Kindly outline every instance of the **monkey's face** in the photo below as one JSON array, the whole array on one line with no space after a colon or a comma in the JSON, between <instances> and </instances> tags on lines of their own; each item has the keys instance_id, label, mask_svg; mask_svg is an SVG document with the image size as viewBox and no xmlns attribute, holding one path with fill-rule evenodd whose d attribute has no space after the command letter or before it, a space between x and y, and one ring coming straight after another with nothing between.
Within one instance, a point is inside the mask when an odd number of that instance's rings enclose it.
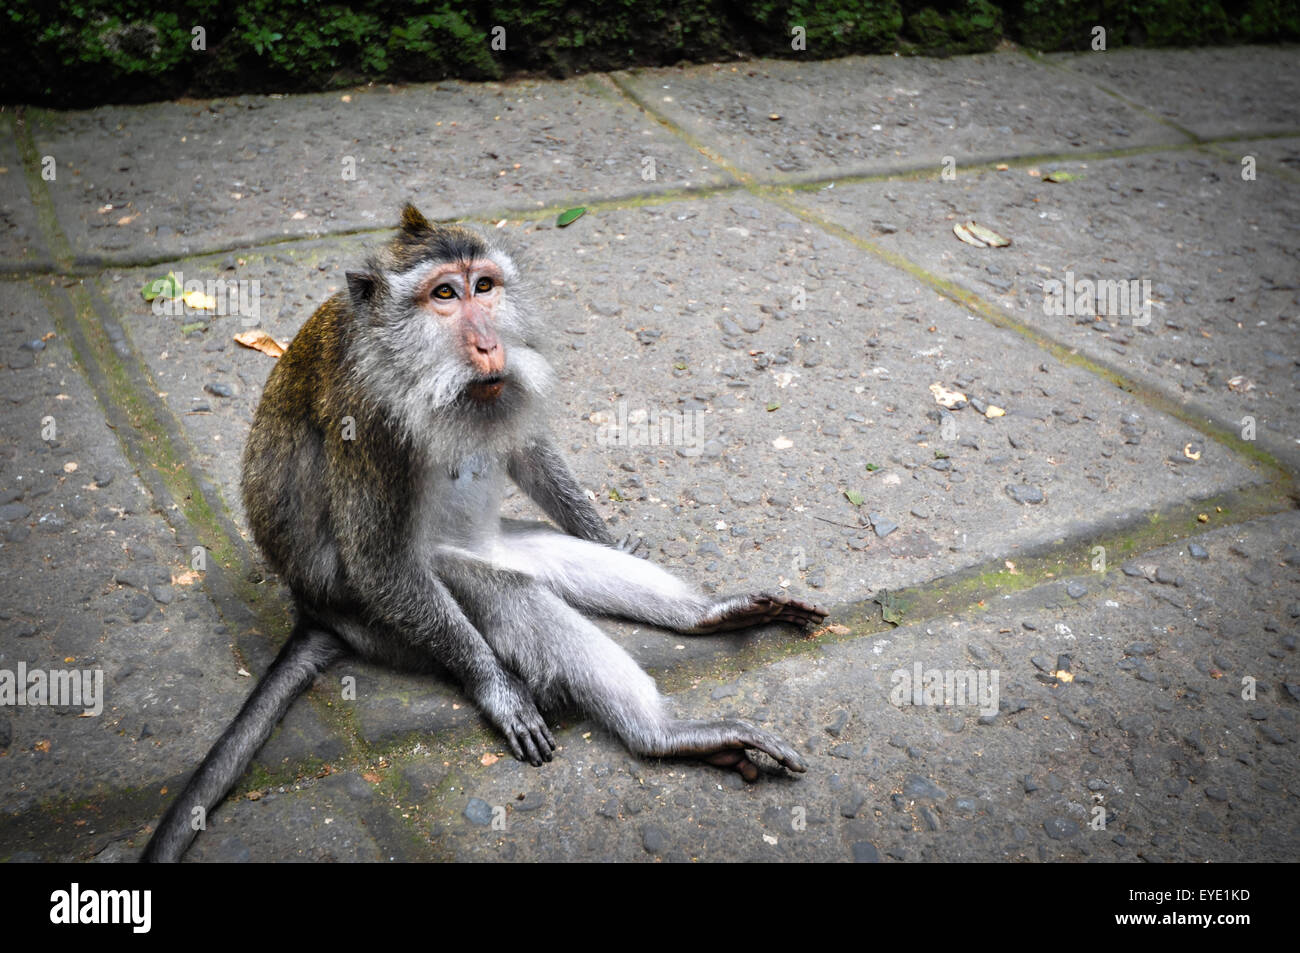
<instances>
[{"instance_id":1,"label":"monkey's face","mask_svg":"<svg viewBox=\"0 0 1300 953\"><path fill-rule=\"evenodd\" d=\"M535 344L541 335L541 319L528 302L527 287L513 258L488 238L453 225L401 234L385 255L372 259L366 272L349 273L349 290L356 322L350 348L354 381L418 444L438 447L440 453L455 454L468 447L510 447L541 423L554 374Z\"/></svg>"},{"instance_id":2,"label":"monkey's face","mask_svg":"<svg viewBox=\"0 0 1300 953\"><path fill-rule=\"evenodd\" d=\"M477 258L472 260L440 264L434 267L418 286L417 295L423 309L440 327L440 335L458 351L472 375L463 392L472 400L485 403L497 400L506 385L507 354L499 330L500 319L505 310L505 276L501 267L489 258Z\"/></svg>"}]
</instances>

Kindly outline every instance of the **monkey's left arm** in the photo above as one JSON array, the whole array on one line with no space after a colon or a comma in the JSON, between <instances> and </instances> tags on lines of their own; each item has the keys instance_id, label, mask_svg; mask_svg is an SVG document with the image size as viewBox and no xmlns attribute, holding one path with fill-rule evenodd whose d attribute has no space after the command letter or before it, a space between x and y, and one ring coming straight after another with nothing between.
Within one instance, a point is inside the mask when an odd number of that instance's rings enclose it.
<instances>
[{"instance_id":1,"label":"monkey's left arm","mask_svg":"<svg viewBox=\"0 0 1300 953\"><path fill-rule=\"evenodd\" d=\"M604 522L552 443L548 438L539 438L536 442L511 454L508 460L508 472L512 480L553 520L567 533L586 540L613 546L615 542Z\"/></svg>"}]
</instances>

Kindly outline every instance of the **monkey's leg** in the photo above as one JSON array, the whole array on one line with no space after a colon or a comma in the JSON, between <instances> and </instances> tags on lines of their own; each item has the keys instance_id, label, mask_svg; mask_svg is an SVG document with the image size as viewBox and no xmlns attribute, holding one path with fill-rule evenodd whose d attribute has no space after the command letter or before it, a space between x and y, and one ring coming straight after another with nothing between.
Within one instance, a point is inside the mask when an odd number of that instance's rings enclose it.
<instances>
[{"instance_id":1,"label":"monkey's leg","mask_svg":"<svg viewBox=\"0 0 1300 953\"><path fill-rule=\"evenodd\" d=\"M652 678L621 648L557 594L517 572L497 569L469 555L439 562L439 574L460 603L478 607L471 618L507 668L521 676L542 705L567 698L617 735L631 751L641 755L697 757L716 765L733 768L751 782L759 777L759 768L746 756L746 749L761 750L792 771L805 771L804 762L790 746L768 731L741 720L680 720L670 716Z\"/></svg>"},{"instance_id":2,"label":"monkey's leg","mask_svg":"<svg viewBox=\"0 0 1300 953\"><path fill-rule=\"evenodd\" d=\"M827 616L824 610L799 600L769 593L745 594L713 600L654 564L613 548L545 530L528 530L503 533L492 553L493 561L533 576L572 605L592 613L620 616L657 625L689 634L704 634L781 621L801 627L819 624Z\"/></svg>"},{"instance_id":3,"label":"monkey's leg","mask_svg":"<svg viewBox=\"0 0 1300 953\"><path fill-rule=\"evenodd\" d=\"M345 645L337 637L300 619L291 637L244 704L235 719L218 740L158 825L141 858L143 862L178 862L197 832L191 825L197 807L202 809L201 818L212 811L242 774L294 700L309 687L317 675L338 659L348 654Z\"/></svg>"}]
</instances>

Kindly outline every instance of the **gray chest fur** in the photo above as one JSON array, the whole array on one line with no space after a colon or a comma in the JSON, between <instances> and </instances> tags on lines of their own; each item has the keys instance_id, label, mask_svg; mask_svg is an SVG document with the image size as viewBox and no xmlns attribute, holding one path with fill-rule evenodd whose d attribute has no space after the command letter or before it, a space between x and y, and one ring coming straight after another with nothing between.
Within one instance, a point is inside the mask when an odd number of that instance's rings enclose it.
<instances>
[{"instance_id":1,"label":"gray chest fur","mask_svg":"<svg viewBox=\"0 0 1300 953\"><path fill-rule=\"evenodd\" d=\"M444 544L479 549L496 537L499 525L499 514L504 488L505 468L502 460L486 454L472 454L451 465L433 469L426 478L416 517L418 543L425 545Z\"/></svg>"}]
</instances>

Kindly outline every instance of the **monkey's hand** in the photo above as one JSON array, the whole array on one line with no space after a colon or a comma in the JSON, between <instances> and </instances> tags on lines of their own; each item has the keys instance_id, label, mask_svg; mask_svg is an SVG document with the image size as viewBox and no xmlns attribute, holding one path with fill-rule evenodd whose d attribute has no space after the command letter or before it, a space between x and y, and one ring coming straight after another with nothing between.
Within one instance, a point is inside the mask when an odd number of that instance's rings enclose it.
<instances>
[{"instance_id":1,"label":"monkey's hand","mask_svg":"<svg viewBox=\"0 0 1300 953\"><path fill-rule=\"evenodd\" d=\"M760 593L724 599L692 629L688 630L691 634L706 634L737 629L774 622L785 622L804 628L821 624L828 614L825 610L811 604L772 593Z\"/></svg>"},{"instance_id":2,"label":"monkey's hand","mask_svg":"<svg viewBox=\"0 0 1300 953\"><path fill-rule=\"evenodd\" d=\"M790 771L803 773L806 769L806 765L795 751L778 737L743 720L728 720L727 725L735 730L736 740L724 749L702 756L703 760L716 766L733 769L740 773L746 782L753 783L760 777L760 768L747 756L746 749L754 749L764 752Z\"/></svg>"},{"instance_id":3,"label":"monkey's hand","mask_svg":"<svg viewBox=\"0 0 1300 953\"><path fill-rule=\"evenodd\" d=\"M476 699L482 711L498 728L505 737L515 757L536 766L551 761L556 743L537 707L527 686L513 674L502 670L501 677Z\"/></svg>"},{"instance_id":4,"label":"monkey's hand","mask_svg":"<svg viewBox=\"0 0 1300 953\"><path fill-rule=\"evenodd\" d=\"M648 558L650 549L649 545L645 539L634 534L628 534L613 547L617 550L642 559Z\"/></svg>"}]
</instances>

